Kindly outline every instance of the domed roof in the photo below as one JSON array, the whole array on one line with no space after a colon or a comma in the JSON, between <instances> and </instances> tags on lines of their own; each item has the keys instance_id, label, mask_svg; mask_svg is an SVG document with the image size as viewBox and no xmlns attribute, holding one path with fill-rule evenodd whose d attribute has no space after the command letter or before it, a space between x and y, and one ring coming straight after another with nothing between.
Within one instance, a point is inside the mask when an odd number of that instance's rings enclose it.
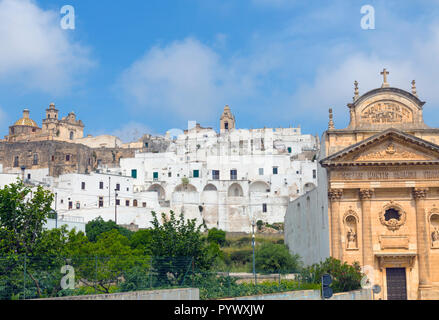
<instances>
[{"instance_id":1,"label":"domed roof","mask_svg":"<svg viewBox=\"0 0 439 320\"><path fill-rule=\"evenodd\" d=\"M26 109L24 110L23 111L23 117L15 122L14 125L15 126L23 126L38 127L37 123L33 120L29 118L29 111L30 110Z\"/></svg>"}]
</instances>

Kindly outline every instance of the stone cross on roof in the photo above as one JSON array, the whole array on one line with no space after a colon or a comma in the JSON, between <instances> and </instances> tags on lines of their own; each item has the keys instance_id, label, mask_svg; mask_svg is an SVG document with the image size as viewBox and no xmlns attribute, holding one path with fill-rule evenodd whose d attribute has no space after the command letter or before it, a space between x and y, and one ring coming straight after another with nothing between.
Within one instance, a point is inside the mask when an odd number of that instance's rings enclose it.
<instances>
[{"instance_id":1,"label":"stone cross on roof","mask_svg":"<svg viewBox=\"0 0 439 320\"><path fill-rule=\"evenodd\" d=\"M383 75L383 81L382 88L388 87L390 86L388 82L387 81L387 75L389 75L389 73L385 67L382 72L379 74Z\"/></svg>"}]
</instances>

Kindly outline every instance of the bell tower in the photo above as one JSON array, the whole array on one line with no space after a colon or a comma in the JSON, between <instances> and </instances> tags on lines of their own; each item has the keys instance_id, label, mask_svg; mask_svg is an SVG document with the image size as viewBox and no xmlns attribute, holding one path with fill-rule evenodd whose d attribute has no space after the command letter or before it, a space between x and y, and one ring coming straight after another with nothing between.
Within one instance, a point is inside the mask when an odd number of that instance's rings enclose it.
<instances>
[{"instance_id":1,"label":"bell tower","mask_svg":"<svg viewBox=\"0 0 439 320\"><path fill-rule=\"evenodd\" d=\"M47 110L46 108L46 119L53 119L58 120L58 111L55 107L55 104L53 103L52 102Z\"/></svg>"},{"instance_id":2,"label":"bell tower","mask_svg":"<svg viewBox=\"0 0 439 320\"><path fill-rule=\"evenodd\" d=\"M231 111L229 106L227 105L226 105L220 119L220 132L228 132L235 128L235 118Z\"/></svg>"}]
</instances>

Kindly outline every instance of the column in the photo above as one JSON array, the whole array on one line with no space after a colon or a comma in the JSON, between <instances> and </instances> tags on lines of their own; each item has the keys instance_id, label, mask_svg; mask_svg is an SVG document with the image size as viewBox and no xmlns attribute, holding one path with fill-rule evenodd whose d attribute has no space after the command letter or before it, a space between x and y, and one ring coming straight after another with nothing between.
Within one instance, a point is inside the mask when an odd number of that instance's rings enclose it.
<instances>
[{"instance_id":1,"label":"column","mask_svg":"<svg viewBox=\"0 0 439 320\"><path fill-rule=\"evenodd\" d=\"M362 208L362 243L363 263L363 267L368 265L374 267L374 257L372 239L371 203L371 199L373 195L374 191L373 189L360 189L359 195L360 197Z\"/></svg>"},{"instance_id":2,"label":"column","mask_svg":"<svg viewBox=\"0 0 439 320\"><path fill-rule=\"evenodd\" d=\"M427 230L424 203L425 197L426 199L428 189L424 188L413 188L413 197L415 201L416 209L416 220L417 242L417 247L419 270L419 286L430 286L430 281L428 259L429 249L427 235L428 235Z\"/></svg>"},{"instance_id":3,"label":"column","mask_svg":"<svg viewBox=\"0 0 439 320\"><path fill-rule=\"evenodd\" d=\"M343 189L330 189L328 193L328 197L330 201L331 218L331 256L337 259L342 260L343 247L341 241L340 215L340 201L343 194Z\"/></svg>"}]
</instances>

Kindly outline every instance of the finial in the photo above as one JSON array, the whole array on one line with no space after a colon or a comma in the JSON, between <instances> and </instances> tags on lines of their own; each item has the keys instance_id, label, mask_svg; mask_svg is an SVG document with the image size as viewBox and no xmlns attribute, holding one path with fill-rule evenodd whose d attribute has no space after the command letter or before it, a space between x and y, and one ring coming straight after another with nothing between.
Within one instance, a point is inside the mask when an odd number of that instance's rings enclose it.
<instances>
[{"instance_id":1,"label":"finial","mask_svg":"<svg viewBox=\"0 0 439 320\"><path fill-rule=\"evenodd\" d=\"M329 120L328 129L334 129L333 114L333 110L331 107L329 110Z\"/></svg>"},{"instance_id":2,"label":"finial","mask_svg":"<svg viewBox=\"0 0 439 320\"><path fill-rule=\"evenodd\" d=\"M388 72L386 68L385 67L381 73L382 76L383 74L383 81L382 88L385 88L390 87L389 83L387 81L387 77L390 73Z\"/></svg>"},{"instance_id":3,"label":"finial","mask_svg":"<svg viewBox=\"0 0 439 320\"><path fill-rule=\"evenodd\" d=\"M358 83L359 85L358 81L355 81L354 84L355 88L354 95L355 93L354 97L354 101L356 101L359 97L359 92Z\"/></svg>"},{"instance_id":4,"label":"finial","mask_svg":"<svg viewBox=\"0 0 439 320\"><path fill-rule=\"evenodd\" d=\"M412 94L416 96L417 97L416 81L414 79L411 84L412 84Z\"/></svg>"}]
</instances>

